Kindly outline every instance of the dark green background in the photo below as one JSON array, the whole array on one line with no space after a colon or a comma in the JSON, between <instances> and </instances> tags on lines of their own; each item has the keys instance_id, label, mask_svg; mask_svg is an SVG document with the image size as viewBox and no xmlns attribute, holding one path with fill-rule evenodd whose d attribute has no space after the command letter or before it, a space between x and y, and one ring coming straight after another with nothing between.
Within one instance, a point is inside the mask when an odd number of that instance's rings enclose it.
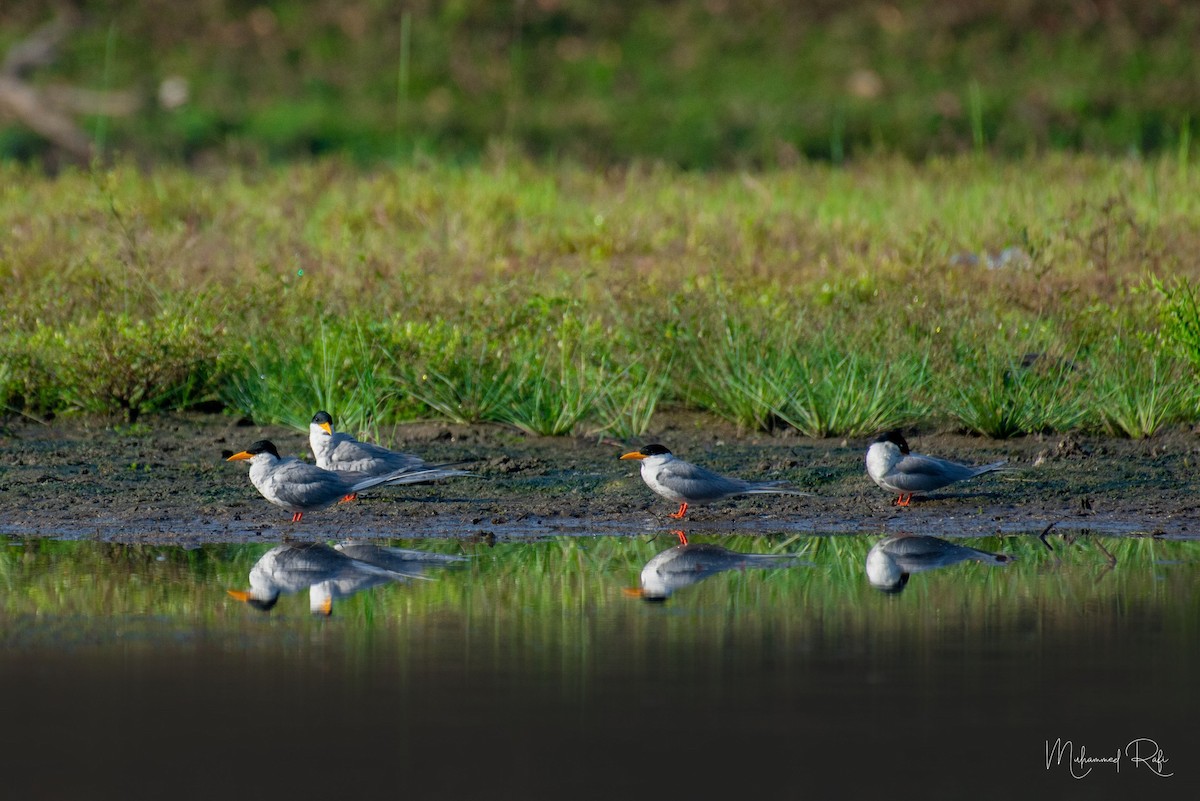
<instances>
[{"instance_id":1,"label":"dark green background","mask_svg":"<svg viewBox=\"0 0 1200 801\"><path fill-rule=\"evenodd\" d=\"M1200 105L1200 9L1181 0L1114 0L993 3L982 0L903 0L893 3L823 0L795 3L730 0L600 3L583 0L408 2L317 0L286 2L83 0L83 22L56 63L34 75L39 84L67 81L86 88L133 88L145 99L140 112L110 121L102 144L147 160L281 159L339 152L361 162L429 156L473 160L492 148L512 148L535 157L568 157L599 164L645 159L689 167L786 165L801 157L838 160L880 150L917 158L980 148L1007 156L1060 147L1121 154L1185 148ZM0 7L0 51L51 17L45 1L11 0ZM10 123L0 122L0 157L39 157L46 145ZM161 81L170 76L185 77L191 90L189 103L168 112L155 100Z\"/></svg>"}]
</instances>

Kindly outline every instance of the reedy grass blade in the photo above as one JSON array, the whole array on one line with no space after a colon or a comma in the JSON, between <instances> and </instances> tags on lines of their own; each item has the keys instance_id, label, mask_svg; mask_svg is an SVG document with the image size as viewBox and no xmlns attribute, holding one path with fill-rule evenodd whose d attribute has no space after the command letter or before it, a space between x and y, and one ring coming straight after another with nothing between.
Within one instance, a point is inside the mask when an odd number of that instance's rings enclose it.
<instances>
[{"instance_id":1,"label":"reedy grass blade","mask_svg":"<svg viewBox=\"0 0 1200 801\"><path fill-rule=\"evenodd\" d=\"M1184 421L1195 409L1196 393L1191 382L1186 380L1182 364L1158 341L1149 346L1119 331L1113 338L1112 346L1091 385L1092 407L1096 409L1100 427L1107 435L1134 438L1152 437L1165 423Z\"/></svg>"}]
</instances>

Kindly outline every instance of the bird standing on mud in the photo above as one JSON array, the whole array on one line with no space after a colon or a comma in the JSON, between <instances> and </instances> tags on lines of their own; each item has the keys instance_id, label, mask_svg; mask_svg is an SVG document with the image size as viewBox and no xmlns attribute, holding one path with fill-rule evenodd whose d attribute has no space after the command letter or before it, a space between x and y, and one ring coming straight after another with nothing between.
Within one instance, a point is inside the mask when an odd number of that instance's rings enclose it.
<instances>
[{"instance_id":1,"label":"bird standing on mud","mask_svg":"<svg viewBox=\"0 0 1200 801\"><path fill-rule=\"evenodd\" d=\"M318 467L332 471L345 471L372 476L379 476L400 471L429 471L424 481L429 481L458 476L471 476L471 472L430 465L418 456L394 451L377 445L361 442L348 434L334 430L331 414L319 410L312 419L309 429L309 440ZM351 493L342 500L353 500L355 496Z\"/></svg>"},{"instance_id":2,"label":"bird standing on mud","mask_svg":"<svg viewBox=\"0 0 1200 801\"><path fill-rule=\"evenodd\" d=\"M291 457L281 458L275 446L268 440L259 440L245 450L228 457L227 461L248 460L252 463L248 474L252 483L269 502L293 512L292 522L299 522L305 512L330 506L346 496L375 486L416 483L429 480L430 474L441 472L441 467L424 470L400 470L380 476L368 476L347 472L326 470Z\"/></svg>"},{"instance_id":3,"label":"bird standing on mud","mask_svg":"<svg viewBox=\"0 0 1200 801\"><path fill-rule=\"evenodd\" d=\"M868 448L865 460L868 474L880 488L899 494L896 505L904 507L910 505L914 493L927 493L957 482L1002 469L1006 464L1005 460L981 466L970 466L939 458L911 452L905 438L897 431L889 431L879 436Z\"/></svg>"},{"instance_id":4,"label":"bird standing on mud","mask_svg":"<svg viewBox=\"0 0 1200 801\"><path fill-rule=\"evenodd\" d=\"M811 495L788 486L786 481L751 482L724 476L676 458L669 449L660 444L650 444L639 450L621 455L620 460L641 460L640 470L643 481L657 494L681 505L677 511L668 516L674 519L682 519L690 505L701 505L743 494L778 494Z\"/></svg>"}]
</instances>

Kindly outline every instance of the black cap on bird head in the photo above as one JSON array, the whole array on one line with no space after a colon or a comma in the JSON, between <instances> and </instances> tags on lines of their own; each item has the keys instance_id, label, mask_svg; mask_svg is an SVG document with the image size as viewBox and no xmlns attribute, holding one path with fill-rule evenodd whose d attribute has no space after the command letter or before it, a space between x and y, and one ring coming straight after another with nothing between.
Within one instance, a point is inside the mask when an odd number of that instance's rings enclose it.
<instances>
[{"instance_id":1,"label":"black cap on bird head","mask_svg":"<svg viewBox=\"0 0 1200 801\"><path fill-rule=\"evenodd\" d=\"M327 412L322 410L317 412L312 418L311 422L317 424L332 424L332 416Z\"/></svg>"},{"instance_id":2,"label":"black cap on bird head","mask_svg":"<svg viewBox=\"0 0 1200 801\"><path fill-rule=\"evenodd\" d=\"M273 443L267 440L259 440L251 445L244 451L234 454L226 459L226 461L244 460L253 458L255 456L264 453L268 453L278 458L280 458L277 450Z\"/></svg>"},{"instance_id":3,"label":"black cap on bird head","mask_svg":"<svg viewBox=\"0 0 1200 801\"><path fill-rule=\"evenodd\" d=\"M670 455L671 451L661 444L649 444L640 449L625 454L618 458L623 460L630 459L635 459L640 460L651 456L660 455Z\"/></svg>"},{"instance_id":4,"label":"black cap on bird head","mask_svg":"<svg viewBox=\"0 0 1200 801\"><path fill-rule=\"evenodd\" d=\"M899 430L890 430L879 435L872 443L879 443L890 442L898 446L902 454L910 454L909 445Z\"/></svg>"}]
</instances>

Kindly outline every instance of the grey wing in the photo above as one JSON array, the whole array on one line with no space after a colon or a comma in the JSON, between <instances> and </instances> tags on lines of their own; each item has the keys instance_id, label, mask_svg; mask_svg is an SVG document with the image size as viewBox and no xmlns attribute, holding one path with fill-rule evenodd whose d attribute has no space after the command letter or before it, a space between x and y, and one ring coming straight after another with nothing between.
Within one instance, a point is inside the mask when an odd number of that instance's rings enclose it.
<instances>
[{"instance_id":1,"label":"grey wing","mask_svg":"<svg viewBox=\"0 0 1200 801\"><path fill-rule=\"evenodd\" d=\"M281 464L271 475L272 490L279 503L294 507L317 507L330 504L349 491L341 477L306 463L295 461L289 461Z\"/></svg>"},{"instance_id":2,"label":"grey wing","mask_svg":"<svg viewBox=\"0 0 1200 801\"><path fill-rule=\"evenodd\" d=\"M333 469L377 475L403 469L419 469L425 465L424 460L412 455L395 452L377 445L360 442L348 436L336 443L330 452L329 457Z\"/></svg>"},{"instance_id":3,"label":"grey wing","mask_svg":"<svg viewBox=\"0 0 1200 801\"><path fill-rule=\"evenodd\" d=\"M463 556L383 546L351 540L347 540L334 545L335 549L354 559L387 568L391 570L418 568L423 564L453 563L469 561L468 557Z\"/></svg>"},{"instance_id":4,"label":"grey wing","mask_svg":"<svg viewBox=\"0 0 1200 801\"><path fill-rule=\"evenodd\" d=\"M897 463L886 477L887 481L899 491L908 492L930 491L970 477L975 474L972 468L946 460L919 454L910 454Z\"/></svg>"},{"instance_id":5,"label":"grey wing","mask_svg":"<svg viewBox=\"0 0 1200 801\"><path fill-rule=\"evenodd\" d=\"M724 476L690 463L675 460L663 466L657 473L658 480L692 501L708 501L717 500L744 492L748 488L746 482Z\"/></svg>"},{"instance_id":6,"label":"grey wing","mask_svg":"<svg viewBox=\"0 0 1200 801\"><path fill-rule=\"evenodd\" d=\"M1004 563L1009 559L1006 555L987 552L928 536L902 536L879 543L879 547L896 561L900 568L906 572L913 572L951 565L970 559L995 563Z\"/></svg>"},{"instance_id":7,"label":"grey wing","mask_svg":"<svg viewBox=\"0 0 1200 801\"><path fill-rule=\"evenodd\" d=\"M281 586L296 584L300 589L313 583L333 576L346 560L343 556L324 544L314 543L312 544L280 546L284 549L276 552L272 560L261 559L254 569L270 576L272 581Z\"/></svg>"}]
</instances>

